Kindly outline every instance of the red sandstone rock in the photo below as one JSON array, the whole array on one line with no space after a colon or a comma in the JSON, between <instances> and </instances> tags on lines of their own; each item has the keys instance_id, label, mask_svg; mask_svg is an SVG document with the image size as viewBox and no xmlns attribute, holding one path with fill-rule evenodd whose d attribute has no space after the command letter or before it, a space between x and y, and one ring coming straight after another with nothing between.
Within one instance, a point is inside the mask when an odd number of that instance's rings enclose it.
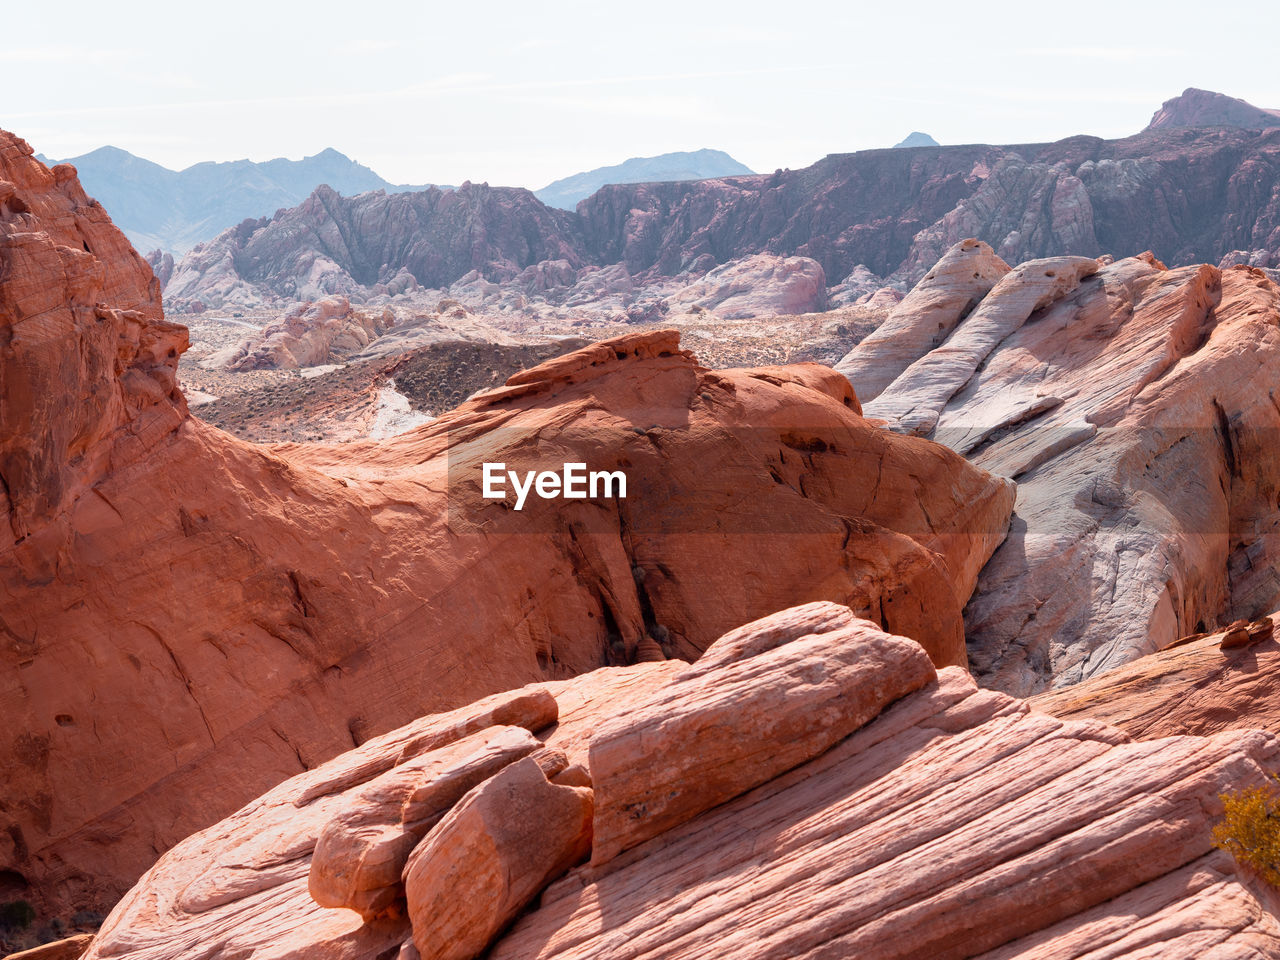
<instances>
[{"instance_id":1,"label":"red sandstone rock","mask_svg":"<svg viewBox=\"0 0 1280 960\"><path fill-rule=\"evenodd\" d=\"M367 920L397 908L404 895L400 880L410 853L422 838L466 792L507 765L533 753L541 745L530 733L518 727L494 726L399 765L365 785L320 832L309 872L309 891L318 904L329 907L350 907Z\"/></svg>"},{"instance_id":2,"label":"red sandstone rock","mask_svg":"<svg viewBox=\"0 0 1280 960\"><path fill-rule=\"evenodd\" d=\"M88 934L81 934L41 945L37 947L10 954L4 960L79 960L89 947L93 937Z\"/></svg>"},{"instance_id":3,"label":"red sandstone rock","mask_svg":"<svg viewBox=\"0 0 1280 960\"><path fill-rule=\"evenodd\" d=\"M253 446L185 417L173 377L183 329L161 321L155 281L96 206L81 200L70 171L48 172L8 139L0 175L27 206L5 229L18 271L0 282L0 326L17 324L8 349L0 454L14 536L0 543L0 596L5 597L0 669L0 868L24 878L41 909L104 909L165 849L286 778L429 710L446 709L498 690L633 660L646 637L691 660L730 627L795 603L829 599L923 644L938 663L964 663L961 611L983 562L1005 533L1013 491L934 443L893 436L864 420L846 380L817 364L716 373L701 368L672 332L650 332L599 344L531 371L410 433L379 444ZM628 475L627 499L533 501L521 512L482 497L481 466L488 461L523 470L579 462ZM76 264L76 290L60 287L37 268L44 262Z\"/></svg>"},{"instance_id":4,"label":"red sandstone rock","mask_svg":"<svg viewBox=\"0 0 1280 960\"><path fill-rule=\"evenodd\" d=\"M1234 877L1229 858L1210 849L1209 829L1219 810L1219 792L1261 782L1280 765L1275 738L1257 731L1131 743L1117 730L1095 723L1060 722L999 694L978 691L961 671L947 669L936 684L910 696L821 757L600 867L580 868L546 890L539 903L488 954L494 960L668 956L921 958L1004 957L1079 957L1119 940L1114 957L1199 958L1206 943L1265 957L1280 948L1280 925Z\"/></svg>"},{"instance_id":5,"label":"red sandstone rock","mask_svg":"<svg viewBox=\"0 0 1280 960\"><path fill-rule=\"evenodd\" d=\"M47 169L24 141L0 131L0 261L0 323L4 331L0 367L0 510L6 515L14 540L23 540L89 490L115 463L140 457L180 423L187 411L176 382L177 360L187 341L185 328L163 321L157 280L97 203L86 196L69 164ZM26 569L28 577L52 576L53 545L46 544L46 559Z\"/></svg>"},{"instance_id":6,"label":"red sandstone rock","mask_svg":"<svg viewBox=\"0 0 1280 960\"><path fill-rule=\"evenodd\" d=\"M543 891L540 899L483 955L498 960L554 958L857 956L861 958L1075 958L1105 948L1110 956L1194 960L1207 956L1268 956L1280 948L1280 932L1267 895L1238 880L1229 858L1210 849L1210 827L1221 811L1219 793L1263 783L1280 768L1280 744L1268 733L1245 731L1134 742L1102 722L1056 720L1002 694L978 690L964 671L949 667L824 753L599 865L578 867ZM306 879L318 831L362 794L362 781L400 762L407 746L495 715L493 702L445 719L428 718L292 780L166 854L110 916L87 957L174 960L216 955L271 960L302 956L369 960L389 956L479 956L514 902L537 895L538 882L580 855L586 791L550 786L532 756L477 786L414 852L408 875L414 929L404 916L364 922L353 911L320 909L307 894ZM678 664L610 668L517 695L527 701L550 692L559 702L559 724L540 735L569 758L593 751L630 712L642 729L647 717L628 706L686 684ZM710 696L720 678L732 689L738 667L810 642L836 639L853 624L831 607L808 605L733 632L696 678ZM759 727L751 714L724 714L724 723L767 753L787 750L793 729ZM562 830L514 808L527 791L534 796L567 798ZM899 669L886 660L862 673L858 697L880 700ZM728 739L700 741L702 760L738 748ZM521 785L509 801L502 796L509 780ZM902 641L867 633L870 644Z\"/></svg>"},{"instance_id":7,"label":"red sandstone rock","mask_svg":"<svg viewBox=\"0 0 1280 960\"><path fill-rule=\"evenodd\" d=\"M414 944L422 960L468 960L479 955L508 924L548 883L588 857L592 841L592 789L551 784L533 759L514 763L473 790L416 846L403 873Z\"/></svg>"},{"instance_id":8,"label":"red sandstone rock","mask_svg":"<svg viewBox=\"0 0 1280 960\"><path fill-rule=\"evenodd\" d=\"M1258 623L1255 638L1242 649L1220 649L1223 632L1185 639L1176 646L1148 655L1076 685L1038 695L1029 701L1035 708L1066 719L1093 719L1117 726L1135 737L1152 738L1183 733L1205 735L1225 730L1261 728L1280 735L1280 646L1268 635L1265 620Z\"/></svg>"}]
</instances>

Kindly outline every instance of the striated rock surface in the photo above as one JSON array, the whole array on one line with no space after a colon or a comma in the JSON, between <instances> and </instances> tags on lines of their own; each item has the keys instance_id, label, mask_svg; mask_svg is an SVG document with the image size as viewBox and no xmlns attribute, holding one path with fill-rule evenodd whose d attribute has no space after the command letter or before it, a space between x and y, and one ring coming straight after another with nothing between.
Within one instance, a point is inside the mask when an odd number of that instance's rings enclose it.
<instances>
[{"instance_id":1,"label":"striated rock surface","mask_svg":"<svg viewBox=\"0 0 1280 960\"><path fill-rule=\"evenodd\" d=\"M835 368L856 384L857 394L864 405L878 396L915 360L944 341L955 327L1010 269L985 243L971 239L958 244L947 253L908 295L892 309L886 320L837 364Z\"/></svg>"},{"instance_id":2,"label":"striated rock surface","mask_svg":"<svg viewBox=\"0 0 1280 960\"><path fill-rule=\"evenodd\" d=\"M943 328L943 317L926 305L908 304L890 316L906 329L891 342L862 343L852 352L855 359L860 356L870 363L867 373L880 369L884 380L900 365L903 352L914 353L914 361L864 406L866 414L891 421L900 431L924 436L932 432L946 403L966 385L995 348L1037 312L1074 291L1082 279L1099 271L1098 261L1089 258L1060 257L1026 262L1000 278L977 307L966 312L962 329L948 336L955 323ZM932 324L936 318L941 329L933 333L933 346L921 350L918 340L913 344L908 332ZM843 362L841 368L853 381L864 379L860 365ZM892 361L878 368L876 362L892 349ZM880 337L882 327L867 340ZM980 244L987 257L993 254Z\"/></svg>"},{"instance_id":3,"label":"striated rock surface","mask_svg":"<svg viewBox=\"0 0 1280 960\"><path fill-rule=\"evenodd\" d=\"M494 960L663 956L924 958L1005 957L1081 957L1109 947L1115 957L1196 958L1211 946L1265 956L1280 948L1280 924L1237 879L1229 858L1210 849L1209 832L1222 790L1262 781L1279 761L1275 739L1257 732L1130 743L1114 728L1054 720L1002 695L978 691L960 671L944 670L937 683L905 699L825 755L602 866L577 870L545 892L538 906L489 953Z\"/></svg>"},{"instance_id":4,"label":"striated rock surface","mask_svg":"<svg viewBox=\"0 0 1280 960\"><path fill-rule=\"evenodd\" d=\"M808 258L759 254L730 262L710 271L697 281L674 293L668 300L670 307L687 311L695 308L709 311L726 318L752 317L773 314L801 314L824 309L826 296L826 280L821 265Z\"/></svg>"},{"instance_id":5,"label":"striated rock surface","mask_svg":"<svg viewBox=\"0 0 1280 960\"><path fill-rule=\"evenodd\" d=\"M873 703L848 737L793 767L668 827L623 854L553 876L586 855L584 811L628 771L591 764L590 789L562 782L633 717L637 734L649 721L630 705L696 681L712 703L722 680L729 705L737 669L756 662L763 687L788 669L775 655L817 643L825 655L910 646L828 604L812 604L737 629L709 648L705 662L613 668L495 698L449 716L424 718L292 780L166 854L108 918L87 957L153 960L232 955L249 960L303 956L505 958L691 956L737 957L1000 958L1150 957L1269 956L1280 947L1272 899L1238 878L1231 860L1209 846L1221 791L1260 784L1280 768L1280 742L1258 730L1133 742L1114 726L1053 718L1001 693L979 690L962 669L947 668L928 676L899 698L900 664L873 657L850 691L855 701ZM350 910L320 908L307 893L306 877L319 829L362 797L362 784L441 746L442 730L461 734L522 696L529 703L548 694L559 703L558 723L535 731L566 768L550 780L533 756L506 767L460 800L416 847L406 869L408 916L389 914L367 922ZM738 737L754 739L762 754L787 751L795 728L759 728L750 712L723 712L728 739L685 744L709 764ZM677 749L679 734L638 738L637 770ZM500 932L516 901L532 897L553 881L511 929Z\"/></svg>"},{"instance_id":6,"label":"striated rock surface","mask_svg":"<svg viewBox=\"0 0 1280 960\"><path fill-rule=\"evenodd\" d=\"M377 311L354 310L346 297L336 296L294 306L282 318L263 327L261 331L233 346L213 354L203 362L206 367L231 371L266 369L294 369L325 364L366 350L372 342L391 330L396 320L388 307Z\"/></svg>"},{"instance_id":7,"label":"striated rock surface","mask_svg":"<svg viewBox=\"0 0 1280 960\"><path fill-rule=\"evenodd\" d=\"M1280 290L1260 271L1244 267L1221 271L1208 265L1170 270L1148 254L1114 262L1061 258L1026 263L1007 275L940 341L865 339L841 364L860 396L872 394L865 411L898 431L930 437L968 456L974 464L1018 482L1018 501L1009 537L986 566L965 614L971 665L983 684L1023 695L1093 677L1183 637L1242 617L1249 621L1279 606L1280 466L1269 452L1280 433L1280 416L1265 386L1265 371L1280 363ZM926 303L912 309L927 280L889 318L902 330L933 328ZM897 374L886 387L884 369Z\"/></svg>"},{"instance_id":8,"label":"striated rock surface","mask_svg":"<svg viewBox=\"0 0 1280 960\"><path fill-rule=\"evenodd\" d=\"M104 909L167 848L280 781L412 718L522 684L636 660L641 647L690 660L739 621L808 600L834 600L925 646L938 663L964 662L962 607L984 562L1005 534L1013 490L937 444L894 436L863 420L847 381L817 364L717 372L702 369L670 330L628 335L554 359L394 440L333 445L250 446L188 417L174 378L185 329L162 321L154 277L65 170L49 173L15 140L4 141L8 262L22 267L0 281L9 329L0 455L13 538L0 543L0 727L0 866L42 911ZM485 499L482 464L503 463L520 473L578 463L627 476L627 496L545 500Z\"/></svg>"},{"instance_id":9,"label":"striated rock surface","mask_svg":"<svg viewBox=\"0 0 1280 960\"><path fill-rule=\"evenodd\" d=\"M1231 729L1261 728L1280 735L1280 647L1272 636L1260 636L1238 649L1222 649L1226 630L1190 638L1073 686L1038 695L1030 701L1037 709L1068 719L1093 719L1115 725L1137 738L1151 738L1186 733L1203 735Z\"/></svg>"},{"instance_id":10,"label":"striated rock surface","mask_svg":"<svg viewBox=\"0 0 1280 960\"><path fill-rule=\"evenodd\" d=\"M933 680L934 668L917 644L887 635L831 604L812 604L793 613L801 629L761 630L759 623L742 629L751 640L743 644L733 633L710 647L707 656L646 699L622 708L593 735L588 767L596 792L592 863L598 865L820 754L875 716L888 704Z\"/></svg>"}]
</instances>

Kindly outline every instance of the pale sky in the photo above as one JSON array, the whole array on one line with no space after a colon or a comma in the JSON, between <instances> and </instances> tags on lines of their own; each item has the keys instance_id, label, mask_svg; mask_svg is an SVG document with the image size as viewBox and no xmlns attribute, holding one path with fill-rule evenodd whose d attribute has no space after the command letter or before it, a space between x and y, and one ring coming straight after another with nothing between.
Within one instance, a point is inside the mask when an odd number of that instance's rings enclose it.
<instances>
[{"instance_id":1,"label":"pale sky","mask_svg":"<svg viewBox=\"0 0 1280 960\"><path fill-rule=\"evenodd\" d=\"M203 4L75 1L56 4L4 3L5 42L0 51L0 123L52 158L70 157L109 143L175 169L203 160L301 158L331 145L397 183L482 181L535 188L581 170L675 150L719 147L757 171L803 167L826 154L891 145L915 129L946 143L1044 141L1084 133L1113 138L1141 130L1159 104L1190 85L1220 91L1266 107L1280 107L1280 75L1274 70L1274 13L1269 4L810 2L533 2L405 3L388 0L294 3L233 0Z\"/></svg>"}]
</instances>

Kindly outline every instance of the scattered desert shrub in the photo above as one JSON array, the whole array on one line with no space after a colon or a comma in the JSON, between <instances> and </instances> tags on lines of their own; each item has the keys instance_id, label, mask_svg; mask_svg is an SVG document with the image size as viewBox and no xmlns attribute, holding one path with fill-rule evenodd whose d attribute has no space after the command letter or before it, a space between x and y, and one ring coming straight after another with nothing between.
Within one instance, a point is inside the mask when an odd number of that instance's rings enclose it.
<instances>
[{"instance_id":1,"label":"scattered desert shrub","mask_svg":"<svg viewBox=\"0 0 1280 960\"><path fill-rule=\"evenodd\" d=\"M1229 852L1237 861L1250 867L1262 878L1273 886L1280 887L1280 788L1274 785L1267 785L1221 795L1224 806L1224 817L1215 827L1212 834L1214 846Z\"/></svg>"}]
</instances>

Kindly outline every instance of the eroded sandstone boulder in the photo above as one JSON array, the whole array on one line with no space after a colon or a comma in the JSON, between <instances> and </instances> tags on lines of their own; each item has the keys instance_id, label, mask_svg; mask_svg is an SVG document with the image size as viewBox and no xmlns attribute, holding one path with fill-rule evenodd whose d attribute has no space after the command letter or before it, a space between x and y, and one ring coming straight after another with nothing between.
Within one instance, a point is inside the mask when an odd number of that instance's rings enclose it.
<instances>
[{"instance_id":1,"label":"eroded sandstone boulder","mask_svg":"<svg viewBox=\"0 0 1280 960\"><path fill-rule=\"evenodd\" d=\"M414 850L403 873L415 948L422 960L468 960L481 954L494 938L550 882L590 855L592 839L592 789L551 783L532 757L508 767L467 794Z\"/></svg>"},{"instance_id":2,"label":"eroded sandstone boulder","mask_svg":"<svg viewBox=\"0 0 1280 960\"><path fill-rule=\"evenodd\" d=\"M405 894L400 880L412 849L466 792L506 766L532 754L541 744L523 728L495 726L399 765L365 785L321 830L311 862L308 884L311 896L323 907L349 907L369 920L398 908Z\"/></svg>"},{"instance_id":3,"label":"eroded sandstone boulder","mask_svg":"<svg viewBox=\"0 0 1280 960\"><path fill-rule=\"evenodd\" d=\"M881 633L867 621L854 619L834 604L811 604L796 613L808 629L793 631L769 618L729 635L725 652L714 643L707 652L708 662L699 661L644 700L623 707L593 735L588 768L596 793L592 863L599 864L820 754L877 715L887 705L934 679L934 668L917 643Z\"/></svg>"}]
</instances>

